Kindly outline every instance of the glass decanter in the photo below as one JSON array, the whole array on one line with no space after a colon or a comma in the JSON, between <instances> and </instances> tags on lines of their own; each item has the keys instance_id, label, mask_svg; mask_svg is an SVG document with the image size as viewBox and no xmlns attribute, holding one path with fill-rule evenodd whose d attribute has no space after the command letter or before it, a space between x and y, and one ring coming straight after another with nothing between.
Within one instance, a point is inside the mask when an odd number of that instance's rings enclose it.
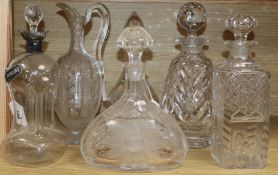
<instances>
[{"instance_id":1,"label":"glass decanter","mask_svg":"<svg viewBox=\"0 0 278 175\"><path fill-rule=\"evenodd\" d=\"M197 31L206 25L206 10L200 3L190 2L180 8L177 19L179 26L186 30L188 34L188 38L179 38L182 49L179 55L171 62L165 84L161 104L162 109L163 109L170 114L176 119L183 130L187 138L188 144L190 148L202 148L207 146L210 144L211 136L210 132L211 124L211 114L212 86L213 66L209 58L205 56L202 50L203 45L207 43L207 40L197 36Z\"/></svg>"},{"instance_id":2,"label":"glass decanter","mask_svg":"<svg viewBox=\"0 0 278 175\"><path fill-rule=\"evenodd\" d=\"M124 68L117 82L108 95L108 97L106 101L105 100L103 106L106 108L110 107L113 104L118 100L120 99L124 92L125 88L125 73ZM145 90L148 97L153 103L159 106L159 99L153 88L151 86L148 80L148 76L147 74L144 80L145 82ZM139 15L134 11L130 16L127 21L125 27L126 28L130 26L138 25L139 26L144 27L143 23ZM127 51L129 59L129 62L133 64L134 62L137 63L141 63L141 55L140 57L136 56L133 55L133 52L129 51Z\"/></svg>"},{"instance_id":3,"label":"glass decanter","mask_svg":"<svg viewBox=\"0 0 278 175\"><path fill-rule=\"evenodd\" d=\"M96 4L89 6L86 12L85 17L81 16L77 10L68 6L67 4L59 3L56 5L63 10L68 19L71 36L71 40L70 47L67 53L58 60L58 63L56 75L56 94L57 98L56 100L55 111L62 122L68 129L67 135L70 144L79 144L80 140L81 134L92 118L94 118L99 110L101 99L106 100L106 98L104 83L104 72L102 59L103 45L107 37L110 23L110 17L108 9L102 4ZM102 24L98 38L96 42L95 58L90 55L85 49L84 44L84 26L92 19L92 14L98 14L102 20Z\"/></svg>"},{"instance_id":4,"label":"glass decanter","mask_svg":"<svg viewBox=\"0 0 278 175\"><path fill-rule=\"evenodd\" d=\"M270 82L270 74L262 66L258 65L252 60L251 49L257 42L247 40L248 33L252 31L256 24L256 20L250 16L237 15L229 17L226 21L226 25L227 29L234 33L235 41L226 41L225 43L230 49L230 57L221 65L217 67L215 73L213 81L213 117L212 140L212 156L217 163L222 167L229 168L262 168L266 165L268 153L269 131L269 104Z\"/></svg>"},{"instance_id":5,"label":"glass decanter","mask_svg":"<svg viewBox=\"0 0 278 175\"><path fill-rule=\"evenodd\" d=\"M43 53L42 52L42 41L45 37L46 32L38 32L37 28L42 19L42 12L38 6L34 5L28 5L25 9L25 20L29 23L30 31L21 32L21 34L26 41L26 52L13 59L9 64L5 75L11 100L10 105L13 115L11 130L3 140L1 146L1 155L10 163L23 166L41 166L49 164L59 159L63 154L66 148L66 138L64 133L56 128L54 114L54 98L52 70L55 63L53 59Z\"/></svg>"},{"instance_id":6,"label":"glass decanter","mask_svg":"<svg viewBox=\"0 0 278 175\"><path fill-rule=\"evenodd\" d=\"M186 157L187 151L187 144L184 134L175 120L151 101L146 92L144 64L139 61L142 53L145 48L152 46L153 40L144 28L135 24L126 28L117 41L118 46L132 53L134 61L124 65L125 72L126 84L125 90L121 98L106 110L95 118L90 123L84 132L81 139L81 153L86 162L91 165L103 168L134 171L143 171L166 170L178 167L182 164Z\"/></svg>"}]
</instances>

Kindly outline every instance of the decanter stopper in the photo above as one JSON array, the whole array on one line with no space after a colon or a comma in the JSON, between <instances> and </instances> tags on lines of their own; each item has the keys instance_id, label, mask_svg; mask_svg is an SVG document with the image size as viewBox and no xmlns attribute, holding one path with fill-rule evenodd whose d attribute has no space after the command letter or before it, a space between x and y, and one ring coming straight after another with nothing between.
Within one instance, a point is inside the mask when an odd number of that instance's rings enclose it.
<instances>
[{"instance_id":1,"label":"decanter stopper","mask_svg":"<svg viewBox=\"0 0 278 175\"><path fill-rule=\"evenodd\" d=\"M20 32L22 37L26 40L26 51L27 53L36 52L41 52L42 50L42 41L45 37L47 32L41 31L43 32L39 32L37 31L39 23L42 21L43 17L43 13L40 8L40 7L36 5L31 4L27 6L26 6L24 14L25 18L29 25L30 31L26 31Z\"/></svg>"},{"instance_id":2,"label":"decanter stopper","mask_svg":"<svg viewBox=\"0 0 278 175\"><path fill-rule=\"evenodd\" d=\"M130 77L131 79L136 80L140 79L143 74L143 70L139 70L142 68L141 63L142 65L141 56L144 49L153 45L153 39L144 28L142 20L138 14L134 11L129 17L125 24L124 31L119 37L117 41L118 48L119 47L127 50L129 61L129 65L132 65L128 72L132 74L128 75L124 75L127 73L126 66L123 70L119 79L108 95L108 99L104 104L105 109L109 107L117 101L118 101L123 94L125 89L125 80L126 76ZM145 89L144 87L145 92L150 100L159 107L158 103L159 99L154 90L150 84L148 80L147 74L144 79Z\"/></svg>"},{"instance_id":3,"label":"decanter stopper","mask_svg":"<svg viewBox=\"0 0 278 175\"><path fill-rule=\"evenodd\" d=\"M181 7L178 13L177 20L179 26L186 30L188 32L189 36L197 36L197 31L199 30L206 25L207 20L207 16L206 11L202 4L194 2L190 2L185 4Z\"/></svg>"},{"instance_id":4,"label":"decanter stopper","mask_svg":"<svg viewBox=\"0 0 278 175\"><path fill-rule=\"evenodd\" d=\"M24 16L25 14L25 19L28 23L30 28L30 32L32 33L36 33L37 31L38 26L40 22L41 22L43 17L43 13L40 8L40 7L36 5L31 4L27 6L26 5Z\"/></svg>"},{"instance_id":5,"label":"decanter stopper","mask_svg":"<svg viewBox=\"0 0 278 175\"><path fill-rule=\"evenodd\" d=\"M125 28L131 26L137 25L138 26L144 27L143 22L139 15L138 15L134 10L128 19L125 25Z\"/></svg>"},{"instance_id":6,"label":"decanter stopper","mask_svg":"<svg viewBox=\"0 0 278 175\"><path fill-rule=\"evenodd\" d=\"M247 39L248 34L255 28L256 24L257 24L256 19L251 16L246 16L238 14L237 15L231 16L226 20L225 21L226 28L232 32L233 32L236 41L237 40L242 41L246 41Z\"/></svg>"},{"instance_id":7,"label":"decanter stopper","mask_svg":"<svg viewBox=\"0 0 278 175\"><path fill-rule=\"evenodd\" d=\"M142 21L135 11L133 12L126 24L126 27L120 36L118 37L117 42L117 46L119 47L127 50L129 57L129 61L132 65L133 64L141 63L141 57L143 50L152 46L153 44L153 40L149 33L144 29Z\"/></svg>"}]
</instances>

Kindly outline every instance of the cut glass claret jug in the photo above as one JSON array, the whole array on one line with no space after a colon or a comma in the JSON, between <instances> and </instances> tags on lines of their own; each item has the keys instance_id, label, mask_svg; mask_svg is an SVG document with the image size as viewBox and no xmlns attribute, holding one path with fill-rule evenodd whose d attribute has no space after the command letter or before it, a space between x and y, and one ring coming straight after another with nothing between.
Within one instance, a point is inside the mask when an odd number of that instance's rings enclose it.
<instances>
[{"instance_id":1,"label":"cut glass claret jug","mask_svg":"<svg viewBox=\"0 0 278 175\"><path fill-rule=\"evenodd\" d=\"M165 170L175 168L180 166L186 158L187 150L187 143L183 132L175 120L151 101L146 92L144 64L141 63L140 58L144 49L152 46L153 40L143 27L137 25L133 25L126 28L117 41L118 46L130 52L134 55L133 60L124 66L126 83L125 90L120 99L102 113L92 120L84 132L81 139L81 152L84 159L91 165L104 168L113 169L135 171L142 171Z\"/></svg>"},{"instance_id":2,"label":"cut glass claret jug","mask_svg":"<svg viewBox=\"0 0 278 175\"><path fill-rule=\"evenodd\" d=\"M11 129L2 142L1 147L1 155L10 163L23 166L43 166L54 162L62 156L66 148L66 135L56 127L54 117L54 101L53 74L52 70L55 63L53 59L43 53L42 52L42 41L45 37L46 32L38 32L37 27L42 19L42 12L38 6L34 5L28 5L25 9L25 20L29 23L30 31L21 32L21 34L26 41L26 52L13 59L9 64L5 75L11 100L10 105L13 115L13 119Z\"/></svg>"},{"instance_id":3,"label":"cut glass claret jug","mask_svg":"<svg viewBox=\"0 0 278 175\"><path fill-rule=\"evenodd\" d=\"M252 59L251 48L257 43L254 41L248 41L246 36L252 31L256 24L256 20L250 16L236 15L230 17L225 21L227 29L234 33L235 41L226 41L226 45L230 48L230 56L225 63L217 67L215 73L213 80L213 111L212 144L212 156L217 163L222 167L229 168L262 168L266 165L268 153L269 131L269 103L270 81L270 74L261 66L256 64Z\"/></svg>"},{"instance_id":4,"label":"cut glass claret jug","mask_svg":"<svg viewBox=\"0 0 278 175\"><path fill-rule=\"evenodd\" d=\"M57 98L56 100L55 111L62 122L68 129L67 135L70 144L79 144L80 140L81 134L92 118L94 118L99 110L101 99L106 100L106 98L104 83L104 72L102 56L103 46L108 35L110 20L109 10L102 4L96 4L89 6L86 12L85 17L81 16L77 10L68 6L67 4L59 3L56 5L63 10L68 19L71 36L71 40L70 47L67 53L58 60L58 63L56 75L56 94ZM85 49L84 42L84 27L91 19L93 15L98 15L102 20L102 25L100 29L99 35L95 45L95 57L91 56Z\"/></svg>"},{"instance_id":5,"label":"cut glass claret jug","mask_svg":"<svg viewBox=\"0 0 278 175\"><path fill-rule=\"evenodd\" d=\"M104 107L107 108L113 104L118 100L119 100L122 95L123 95L125 88L125 73L124 68L117 82L108 95L107 101L104 102ZM148 78L147 74L144 80L145 82L145 90L148 97L153 103L159 106L159 100L157 95L154 90L151 86L147 78ZM125 28L136 25L141 27L144 27L143 23L141 19L138 14L134 11L130 16L127 21ZM133 64L134 63L142 63L141 59L141 55L139 56L134 54L131 50L127 50L128 55L129 59L129 62ZM134 32L135 34L134 38L135 37L143 37L139 35ZM119 40L121 40L121 37L119 37ZM117 41L120 42L122 41Z\"/></svg>"},{"instance_id":6,"label":"cut glass claret jug","mask_svg":"<svg viewBox=\"0 0 278 175\"><path fill-rule=\"evenodd\" d=\"M211 135L210 131L211 127L211 114L212 86L213 66L209 58L205 56L202 50L203 45L207 43L207 40L197 36L197 31L206 25L206 20L207 20L205 8L200 3L190 2L181 7L178 14L177 19L179 26L186 30L188 35L188 38L181 37L179 39L182 49L178 56L171 62L166 79L161 104L162 108L176 119L183 130L187 138L188 144L190 148L202 148L210 145Z\"/></svg>"}]
</instances>

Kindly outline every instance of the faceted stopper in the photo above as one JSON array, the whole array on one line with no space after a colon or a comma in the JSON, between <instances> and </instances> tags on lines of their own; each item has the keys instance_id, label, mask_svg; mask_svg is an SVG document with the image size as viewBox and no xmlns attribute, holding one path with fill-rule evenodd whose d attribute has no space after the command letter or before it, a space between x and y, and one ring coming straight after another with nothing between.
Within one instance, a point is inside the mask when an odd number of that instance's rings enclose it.
<instances>
[{"instance_id":1,"label":"faceted stopper","mask_svg":"<svg viewBox=\"0 0 278 175\"><path fill-rule=\"evenodd\" d=\"M25 14L25 19L28 23L30 28L30 33L36 33L37 31L38 26L41 21L42 21L43 15L43 14L39 6L31 4L25 7L25 11L24 16Z\"/></svg>"},{"instance_id":2,"label":"faceted stopper","mask_svg":"<svg viewBox=\"0 0 278 175\"><path fill-rule=\"evenodd\" d=\"M139 26L144 27L143 22L139 15L138 15L134 10L128 19L125 25L125 28L129 26L133 26L135 25Z\"/></svg>"},{"instance_id":3,"label":"faceted stopper","mask_svg":"<svg viewBox=\"0 0 278 175\"><path fill-rule=\"evenodd\" d=\"M142 21L135 11L133 12L131 16L129 18L126 24L126 26L124 30L117 40L117 46L124 49L131 50L135 51L140 50L142 51L144 49L152 46L153 44L153 40L152 38L147 31L143 28L143 24Z\"/></svg>"},{"instance_id":4,"label":"faceted stopper","mask_svg":"<svg viewBox=\"0 0 278 175\"><path fill-rule=\"evenodd\" d=\"M228 17L225 21L226 28L232 32L233 32L235 39L241 41L246 41L247 39L248 34L254 29L257 23L255 18L251 16L246 16L238 14L233 16Z\"/></svg>"},{"instance_id":5,"label":"faceted stopper","mask_svg":"<svg viewBox=\"0 0 278 175\"><path fill-rule=\"evenodd\" d=\"M37 31L39 23L42 21L43 17L43 13L40 8L40 7L36 5L31 4L25 7L25 11L24 13L25 19L29 25L30 29L30 31L26 31L20 32L23 38L27 41L40 41L44 39L46 34L46 32L39 32Z\"/></svg>"},{"instance_id":6,"label":"faceted stopper","mask_svg":"<svg viewBox=\"0 0 278 175\"><path fill-rule=\"evenodd\" d=\"M43 13L40 8L40 7L36 5L31 4L27 6L26 5L24 15L25 19L29 25L30 29L30 31L26 31L20 32L22 37L26 40L26 50L28 53L33 52L41 52L42 48L42 41L45 37L47 32L39 32L37 31L39 23L42 21L43 17Z\"/></svg>"},{"instance_id":7,"label":"faceted stopper","mask_svg":"<svg viewBox=\"0 0 278 175\"><path fill-rule=\"evenodd\" d=\"M180 9L178 13L177 20L178 23L180 27L181 27L187 31L189 35L193 35L195 36L197 35L197 31L206 25L207 20L207 16L206 11L202 4L194 2L191 2L184 4Z\"/></svg>"}]
</instances>

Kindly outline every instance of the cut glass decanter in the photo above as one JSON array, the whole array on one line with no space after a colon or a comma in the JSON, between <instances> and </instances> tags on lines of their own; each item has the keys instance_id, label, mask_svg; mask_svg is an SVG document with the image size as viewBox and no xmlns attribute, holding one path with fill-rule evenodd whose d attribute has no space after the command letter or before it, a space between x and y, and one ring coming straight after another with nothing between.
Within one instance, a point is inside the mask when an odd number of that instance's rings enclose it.
<instances>
[{"instance_id":1,"label":"cut glass decanter","mask_svg":"<svg viewBox=\"0 0 278 175\"><path fill-rule=\"evenodd\" d=\"M57 95L55 110L59 118L68 130L67 135L70 144L79 144L80 140L81 134L92 118L94 118L99 110L101 99L106 100L106 97L104 83L104 71L102 57L103 45L107 37L110 23L110 17L108 9L102 4L96 4L88 7L85 17L81 16L77 10L68 6L67 4L59 3L56 5L63 10L68 19L71 36L70 48L66 54L59 59L56 74L56 97ZM92 14L98 14L103 22L100 31L98 40L96 40L95 53L95 58L90 55L85 49L84 42L84 26L92 19Z\"/></svg>"},{"instance_id":2,"label":"cut glass decanter","mask_svg":"<svg viewBox=\"0 0 278 175\"><path fill-rule=\"evenodd\" d=\"M190 2L180 8L177 19L179 26L186 30L188 34L188 38L179 38L182 49L179 55L171 62L166 79L161 104L162 108L176 119L183 130L187 138L189 147L192 148L200 148L208 146L210 143L211 135L210 131L211 125L211 114L212 86L213 66L209 58L205 56L202 50L203 45L208 41L197 36L197 31L206 25L206 13L205 9L200 3Z\"/></svg>"},{"instance_id":3,"label":"cut glass decanter","mask_svg":"<svg viewBox=\"0 0 278 175\"><path fill-rule=\"evenodd\" d=\"M53 70L55 63L54 59L42 53L42 41L45 37L46 32L38 32L37 28L42 19L42 11L37 5L28 5L25 9L25 18L30 27L30 31L21 32L21 34L26 41L26 52L13 59L9 64L6 73L6 79L11 100L10 105L13 115L13 119L11 129L2 142L1 147L1 153L8 163L24 166L43 166L54 162L62 156L66 148L66 136L62 131L58 130L55 123L54 110Z\"/></svg>"},{"instance_id":4,"label":"cut glass decanter","mask_svg":"<svg viewBox=\"0 0 278 175\"><path fill-rule=\"evenodd\" d=\"M226 21L226 25L227 29L234 33L235 41L226 41L226 45L230 48L230 57L221 65L217 67L215 73L213 81L213 116L212 139L212 156L217 163L222 167L229 168L263 168L266 164L268 152L269 132L269 103L270 81L270 74L261 66L256 64L251 58L251 49L256 42L247 40L248 33L252 31L256 24L256 20L250 16L237 15L229 17Z\"/></svg>"},{"instance_id":5,"label":"cut glass decanter","mask_svg":"<svg viewBox=\"0 0 278 175\"><path fill-rule=\"evenodd\" d=\"M117 82L108 95L107 101L104 102L104 109L109 107L113 104L118 100L119 100L122 95L123 95L125 88L125 73L124 68ZM153 103L159 106L159 99L153 88L151 86L148 80L148 77L147 74L144 80L145 82L145 90L148 97ZM136 25L139 26L144 27L143 23L139 15L134 11L130 16L127 21L125 27L125 28ZM128 50L127 51L129 59L129 62L133 64L134 63L142 63L141 58L141 56L133 55L134 54L132 51ZM133 36L134 38L143 37L139 35L141 33L138 33L134 32L135 36ZM118 40L122 40L120 36ZM120 42L122 41L118 41L116 42ZM125 36L124 33L123 36Z\"/></svg>"},{"instance_id":6,"label":"cut glass decanter","mask_svg":"<svg viewBox=\"0 0 278 175\"><path fill-rule=\"evenodd\" d=\"M141 63L140 58L144 49L152 46L153 40L144 28L139 25L133 25L126 28L117 41L118 47L125 49L133 56L131 61L124 65L126 82L125 91L119 100L102 113L92 120L84 132L81 139L81 153L86 162L94 166L111 169L138 171L166 170L178 167L182 164L186 157L187 151L187 144L184 134L174 119L152 102L146 93L145 86L145 81L144 64Z\"/></svg>"}]
</instances>

